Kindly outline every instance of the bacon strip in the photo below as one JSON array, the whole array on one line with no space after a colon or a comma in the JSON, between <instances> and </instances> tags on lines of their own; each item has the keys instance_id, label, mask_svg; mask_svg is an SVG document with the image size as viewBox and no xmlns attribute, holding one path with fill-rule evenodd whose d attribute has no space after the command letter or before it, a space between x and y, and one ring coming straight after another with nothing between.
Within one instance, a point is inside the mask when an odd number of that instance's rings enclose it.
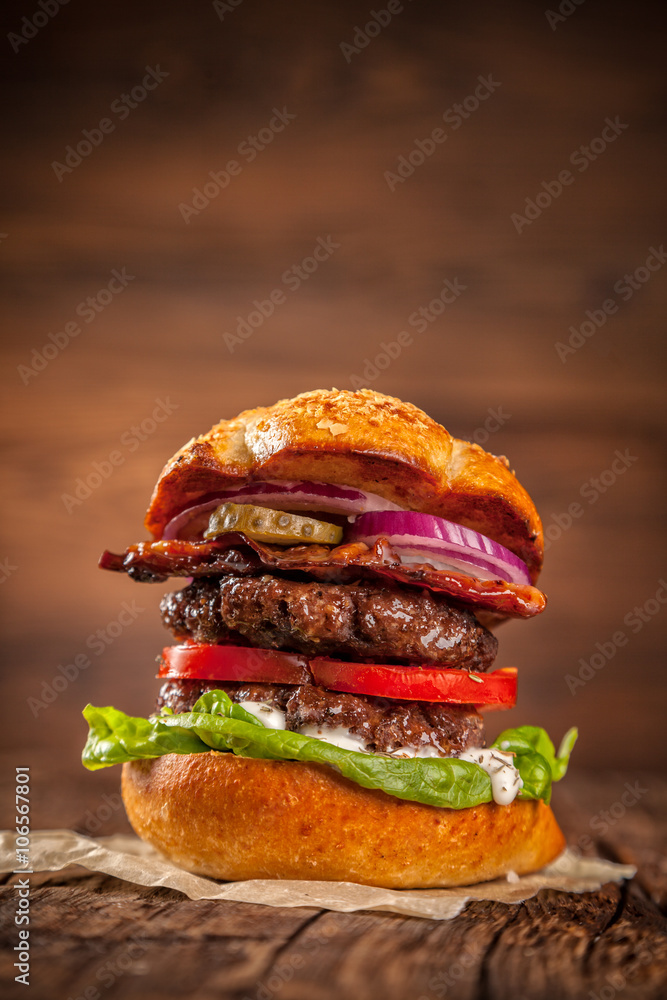
<instances>
[{"instance_id":1,"label":"bacon strip","mask_svg":"<svg viewBox=\"0 0 667 1000\"><path fill-rule=\"evenodd\" d=\"M459 573L433 569L425 565L403 565L387 540L380 537L371 548L363 543L349 543L332 548L321 545L303 545L285 547L260 543L238 533L229 533L211 542L193 542L177 540L138 543L129 547L123 554L103 553L99 564L101 568L124 572L137 581L162 582L171 576L196 577L223 574L242 576L257 575L268 570L280 573L300 572L323 582L343 583L364 578L386 578L398 583L420 586L447 595L462 605L491 612L499 620L506 617L530 618L542 612L546 604L546 596L534 586L510 584L499 580L481 580Z\"/></svg>"}]
</instances>

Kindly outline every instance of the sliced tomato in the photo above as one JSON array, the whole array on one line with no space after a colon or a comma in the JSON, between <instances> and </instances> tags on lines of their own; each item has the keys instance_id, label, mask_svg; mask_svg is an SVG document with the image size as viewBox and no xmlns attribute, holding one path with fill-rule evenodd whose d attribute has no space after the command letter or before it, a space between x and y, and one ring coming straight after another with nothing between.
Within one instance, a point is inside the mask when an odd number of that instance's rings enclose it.
<instances>
[{"instance_id":1,"label":"sliced tomato","mask_svg":"<svg viewBox=\"0 0 667 1000\"><path fill-rule=\"evenodd\" d=\"M408 667L378 664L355 664L324 658L314 658L309 664L316 684L333 690L398 699L460 704L472 704L489 709L506 709L515 706L517 690L517 669L512 667L499 669L487 674L472 674L460 669L441 669L426 667Z\"/></svg>"},{"instance_id":2,"label":"sliced tomato","mask_svg":"<svg viewBox=\"0 0 667 1000\"><path fill-rule=\"evenodd\" d=\"M260 683L291 684L310 684L312 680L306 657L277 650L227 645L199 644L188 643L181 645L168 647L163 650L158 678L221 680Z\"/></svg>"},{"instance_id":3,"label":"sliced tomato","mask_svg":"<svg viewBox=\"0 0 667 1000\"><path fill-rule=\"evenodd\" d=\"M188 643L164 648L158 678L216 680L255 683L292 684L315 684L332 690L397 699L473 705L487 710L512 708L516 701L517 685L517 669L512 667L499 669L487 674L471 674L463 670L412 666L399 666L367 663L362 664L323 658L308 659L304 656L271 649L222 645Z\"/></svg>"}]
</instances>

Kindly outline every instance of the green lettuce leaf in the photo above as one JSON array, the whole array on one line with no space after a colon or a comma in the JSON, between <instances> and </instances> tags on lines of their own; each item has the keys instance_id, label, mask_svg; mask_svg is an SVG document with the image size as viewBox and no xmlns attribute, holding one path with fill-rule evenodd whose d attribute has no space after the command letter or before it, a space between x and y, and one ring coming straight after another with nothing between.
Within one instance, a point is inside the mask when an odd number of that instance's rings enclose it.
<instances>
[{"instance_id":1,"label":"green lettuce leaf","mask_svg":"<svg viewBox=\"0 0 667 1000\"><path fill-rule=\"evenodd\" d=\"M234 703L226 692L216 689L205 693L197 700L192 709L192 713L204 713L212 715L218 714L243 721L261 728L265 728L257 717L243 708L240 704Z\"/></svg>"},{"instance_id":2,"label":"green lettuce leaf","mask_svg":"<svg viewBox=\"0 0 667 1000\"><path fill-rule=\"evenodd\" d=\"M550 800L552 782L557 781L564 777L568 767L570 755L578 737L578 731L574 727L567 731L556 754L554 746L546 731L538 727L524 726L503 731L492 744L494 748L515 753L514 763L523 779L522 798L542 798L547 804Z\"/></svg>"},{"instance_id":3,"label":"green lettuce leaf","mask_svg":"<svg viewBox=\"0 0 667 1000\"><path fill-rule=\"evenodd\" d=\"M91 730L82 756L85 767L94 769L133 760L156 757L170 753L193 753L214 750L258 759L307 761L332 766L343 775L363 787L380 789L399 798L436 806L461 809L492 801L491 781L486 772L477 764L455 758L420 758L404 759L347 750L299 733L268 729L253 715L231 700L224 691L211 691L201 697L188 713L175 714L167 712L152 719L132 718L113 708L97 708L90 705L83 711ZM520 797L548 799L553 773L560 768L564 774L573 740L563 742L557 759L547 734L532 726L502 733L493 747L514 751L516 765L524 782Z\"/></svg>"},{"instance_id":4,"label":"green lettuce leaf","mask_svg":"<svg viewBox=\"0 0 667 1000\"><path fill-rule=\"evenodd\" d=\"M199 739L193 731L176 726L167 726L161 721L128 716L112 707L96 707L88 704L82 713L90 727L87 741L82 756L83 763L88 769L93 770L130 760L156 757L170 753L192 753L208 751L209 747ZM178 720L178 716L167 717Z\"/></svg>"}]
</instances>

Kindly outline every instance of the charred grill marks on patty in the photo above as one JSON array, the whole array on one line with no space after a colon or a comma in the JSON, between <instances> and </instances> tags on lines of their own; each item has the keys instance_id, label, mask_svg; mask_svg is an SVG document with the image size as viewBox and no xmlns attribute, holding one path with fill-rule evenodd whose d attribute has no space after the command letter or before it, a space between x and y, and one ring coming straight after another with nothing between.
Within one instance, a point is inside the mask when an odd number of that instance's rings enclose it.
<instances>
[{"instance_id":1,"label":"charred grill marks on patty","mask_svg":"<svg viewBox=\"0 0 667 1000\"><path fill-rule=\"evenodd\" d=\"M452 607L446 598L429 591L368 583L330 584L297 581L265 575L251 578L226 577L198 579L181 591L167 594L161 605L163 622L177 638L187 637L203 643L227 642L293 651L306 655L396 663L424 663L442 667L484 671L494 662L498 641L470 612Z\"/></svg>"},{"instance_id":2,"label":"charred grill marks on patty","mask_svg":"<svg viewBox=\"0 0 667 1000\"><path fill-rule=\"evenodd\" d=\"M470 747L484 746L483 719L472 706L403 701L337 692L310 685L293 686L192 680L173 680L165 683L159 693L157 708L170 707L175 713L188 712L202 693L215 689L223 689L235 702L252 701L265 702L286 712L286 729L296 731L305 726L322 727L324 740L328 729L343 728L363 740L366 750L379 753L390 753L404 747L421 748L433 746L444 756L450 756Z\"/></svg>"},{"instance_id":3,"label":"charred grill marks on patty","mask_svg":"<svg viewBox=\"0 0 667 1000\"><path fill-rule=\"evenodd\" d=\"M167 593L159 604L163 623L176 638L189 638L201 643L210 643L227 642L242 646L250 645L244 636L228 628L223 621L220 611L220 579L207 578L193 582L183 590Z\"/></svg>"}]
</instances>

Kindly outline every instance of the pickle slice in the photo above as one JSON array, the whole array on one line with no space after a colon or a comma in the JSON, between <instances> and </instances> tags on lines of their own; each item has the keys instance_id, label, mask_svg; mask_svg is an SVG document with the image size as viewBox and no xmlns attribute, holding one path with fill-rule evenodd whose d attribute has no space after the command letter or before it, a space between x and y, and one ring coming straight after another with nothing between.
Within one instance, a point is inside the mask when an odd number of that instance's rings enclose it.
<instances>
[{"instance_id":1,"label":"pickle slice","mask_svg":"<svg viewBox=\"0 0 667 1000\"><path fill-rule=\"evenodd\" d=\"M227 532L241 532L254 540L285 545L300 543L338 544L342 540L343 530L340 526L308 517L291 514L283 511L246 504L224 503L212 513L204 537L209 540Z\"/></svg>"}]
</instances>

